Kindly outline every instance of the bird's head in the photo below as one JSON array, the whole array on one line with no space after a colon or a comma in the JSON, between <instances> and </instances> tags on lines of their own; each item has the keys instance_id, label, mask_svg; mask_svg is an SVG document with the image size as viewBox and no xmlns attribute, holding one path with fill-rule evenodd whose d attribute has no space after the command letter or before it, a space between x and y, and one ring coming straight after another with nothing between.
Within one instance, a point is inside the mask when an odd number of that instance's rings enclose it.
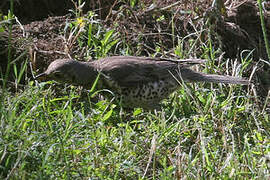
<instances>
[{"instance_id":1,"label":"bird's head","mask_svg":"<svg viewBox=\"0 0 270 180\"><path fill-rule=\"evenodd\" d=\"M72 83L76 81L76 74L75 68L77 68L78 64L78 62L74 60L68 59L60 59L53 61L48 67L46 71L36 76L35 79L56 80L55 81L67 83Z\"/></svg>"}]
</instances>

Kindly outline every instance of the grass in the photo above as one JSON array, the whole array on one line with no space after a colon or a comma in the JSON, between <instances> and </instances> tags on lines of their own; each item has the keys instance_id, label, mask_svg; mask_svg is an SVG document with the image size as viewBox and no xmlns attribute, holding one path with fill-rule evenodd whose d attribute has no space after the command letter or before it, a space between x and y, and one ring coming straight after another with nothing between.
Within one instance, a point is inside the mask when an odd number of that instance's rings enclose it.
<instances>
[{"instance_id":1,"label":"grass","mask_svg":"<svg viewBox=\"0 0 270 180\"><path fill-rule=\"evenodd\" d=\"M156 179L189 178L258 179L269 177L269 114L260 111L247 95L243 95L242 88L237 86L228 87L221 85L194 84L183 87L173 95L176 97L163 102L162 110L154 113L140 111L136 114L123 112L111 105L107 109L108 101L95 103L89 102L87 98L79 100L77 89L66 85L59 96L49 82L40 87L29 84L23 91L16 94L7 93L1 115L1 139L0 143L1 149L1 177L9 177L13 179L71 179L78 178L107 179Z\"/></svg>"},{"instance_id":2,"label":"grass","mask_svg":"<svg viewBox=\"0 0 270 180\"><path fill-rule=\"evenodd\" d=\"M97 102L93 100L90 93L70 85L61 85L54 82L37 83L30 81L24 87L16 92L6 91L1 103L0 126L0 179L9 179L265 179L269 179L270 142L269 135L270 129L269 114L257 104L252 94L252 87L245 87L234 85L195 83L197 84L183 84L180 89L162 103L161 111L149 112L138 108L128 112L122 110L117 103L108 99ZM87 39L88 45L97 50L89 49L87 55L91 56L92 51L99 57L105 56L118 41L114 41L109 38L114 37L113 30L107 32L103 29L104 34L100 37L95 36L91 41ZM212 65L200 70L210 72L217 71L223 72L238 68L222 63L217 66ZM214 50L202 44L202 49L213 59L217 58ZM87 31L87 35L81 37L93 37L94 27L88 26L91 30ZM239 72L244 70L250 61L244 60ZM264 103L270 103L267 98ZM77 29L77 33L84 32Z\"/></svg>"}]
</instances>

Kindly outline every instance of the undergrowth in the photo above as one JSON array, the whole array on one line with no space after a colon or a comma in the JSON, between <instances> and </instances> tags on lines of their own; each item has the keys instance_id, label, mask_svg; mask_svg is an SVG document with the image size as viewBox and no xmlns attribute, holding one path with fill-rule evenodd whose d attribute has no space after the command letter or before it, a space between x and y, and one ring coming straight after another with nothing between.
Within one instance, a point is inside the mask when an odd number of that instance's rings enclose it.
<instances>
[{"instance_id":1,"label":"undergrowth","mask_svg":"<svg viewBox=\"0 0 270 180\"><path fill-rule=\"evenodd\" d=\"M140 109L136 109L128 111L122 109L119 104L111 99L107 99L97 102L91 92L69 85L61 85L52 81L40 83L29 81L27 85L16 92L6 91L1 102L0 129L0 179L15 179L269 179L270 146L269 135L270 130L269 115L265 109L259 106L253 96L253 86L247 86L199 83L183 83L180 89L163 101L161 110L151 112ZM132 55L128 49L117 49L117 43L125 44L120 39L119 34L112 29L104 29L91 13L86 20L77 13L77 20L70 23L70 42L77 41L80 46L87 46L86 56L104 57L117 51ZM253 57L244 57L240 65L236 62L229 60L218 63L212 63L213 59L219 59L219 50L211 46L211 37L209 41L204 43L199 47L204 57L208 58L208 63L206 67L197 67L201 71L215 73L220 72L225 73L232 72L236 75L241 75L249 65ZM176 46L177 54L186 57L194 52L183 52L180 41ZM14 70L18 75L22 73ZM270 102L267 98L265 104Z\"/></svg>"}]
</instances>

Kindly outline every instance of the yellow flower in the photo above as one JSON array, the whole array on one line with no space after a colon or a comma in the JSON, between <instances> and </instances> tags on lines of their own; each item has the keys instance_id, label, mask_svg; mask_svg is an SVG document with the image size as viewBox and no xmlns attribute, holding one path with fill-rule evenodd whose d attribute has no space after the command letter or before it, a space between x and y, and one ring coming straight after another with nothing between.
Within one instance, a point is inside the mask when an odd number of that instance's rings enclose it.
<instances>
[{"instance_id":1,"label":"yellow flower","mask_svg":"<svg viewBox=\"0 0 270 180\"><path fill-rule=\"evenodd\" d=\"M83 27L85 24L84 19L82 17L78 17L80 18L77 18L77 24L81 27Z\"/></svg>"}]
</instances>

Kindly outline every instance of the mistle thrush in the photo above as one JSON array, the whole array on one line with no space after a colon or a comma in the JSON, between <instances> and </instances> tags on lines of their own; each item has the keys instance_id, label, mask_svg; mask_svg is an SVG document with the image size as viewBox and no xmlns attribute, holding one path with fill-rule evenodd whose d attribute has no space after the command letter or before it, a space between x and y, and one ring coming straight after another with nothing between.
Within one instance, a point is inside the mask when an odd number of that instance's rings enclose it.
<instances>
[{"instance_id":1,"label":"mistle thrush","mask_svg":"<svg viewBox=\"0 0 270 180\"><path fill-rule=\"evenodd\" d=\"M82 62L70 59L59 59L52 62L44 73L40 74L36 78L44 76L48 79L55 80L61 82L77 85L81 85L85 88L90 89L98 76L99 75L97 86L100 89L108 89L115 93L118 97L122 97L122 101L123 106L128 108L141 107L147 109L153 109L159 104L161 100L167 97L181 86L181 80L193 82L199 81L219 83L240 84L245 85L249 84L249 81L241 78L229 76L206 74L189 69L190 64L186 63L181 63L181 61L174 61L165 59L157 58L134 57L130 56L113 56L90 62Z\"/></svg>"}]
</instances>

